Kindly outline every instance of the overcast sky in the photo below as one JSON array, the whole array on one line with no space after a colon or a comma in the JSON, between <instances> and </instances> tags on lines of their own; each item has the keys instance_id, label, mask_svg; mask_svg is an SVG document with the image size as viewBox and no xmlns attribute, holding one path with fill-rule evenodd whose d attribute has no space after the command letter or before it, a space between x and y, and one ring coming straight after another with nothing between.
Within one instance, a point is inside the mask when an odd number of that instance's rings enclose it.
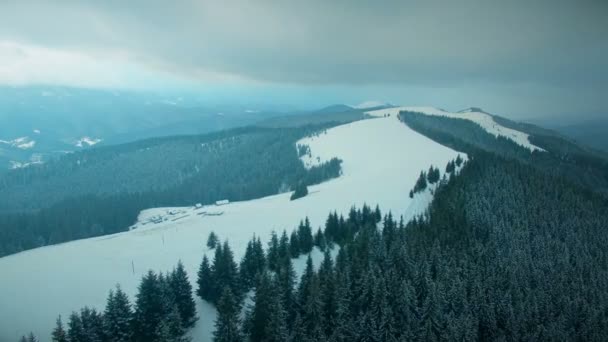
<instances>
[{"instance_id":1,"label":"overcast sky","mask_svg":"<svg viewBox=\"0 0 608 342\"><path fill-rule=\"evenodd\" d=\"M222 89L225 97L256 96L263 100L312 106L337 102L354 103L372 99L410 105L433 105L455 110L470 106L480 106L492 112L518 118L574 114L607 114L604 99L608 93L608 0L493 1L489 0L433 1L340 1L203 1L133 1L62 0L54 1L2 0L0 4L0 84L55 84L92 87L148 89L195 89L202 92Z\"/></svg>"}]
</instances>

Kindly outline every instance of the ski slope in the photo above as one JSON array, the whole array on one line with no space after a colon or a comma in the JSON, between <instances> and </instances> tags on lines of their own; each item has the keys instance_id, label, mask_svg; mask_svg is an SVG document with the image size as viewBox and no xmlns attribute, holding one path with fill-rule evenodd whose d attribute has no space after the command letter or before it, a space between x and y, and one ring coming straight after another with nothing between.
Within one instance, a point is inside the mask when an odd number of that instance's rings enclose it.
<instances>
[{"instance_id":1,"label":"ski slope","mask_svg":"<svg viewBox=\"0 0 608 342\"><path fill-rule=\"evenodd\" d=\"M457 113L453 113L432 107L395 107L393 108L382 109L366 113L373 116L382 116L386 114L391 114L395 116L401 111L406 111L415 112L427 115L448 117L454 119L460 119L472 121L480 126L489 133L497 137L500 136L511 140L517 144L531 151L545 151L545 150L531 143L529 139L529 135L523 132L502 126L495 121L492 116L476 108L471 108Z\"/></svg>"},{"instance_id":2,"label":"ski slope","mask_svg":"<svg viewBox=\"0 0 608 342\"><path fill-rule=\"evenodd\" d=\"M203 253L211 257L214 252L206 250L205 243L209 232L213 231L223 240L228 238L238 260L242 257L248 240L255 234L268 242L272 231L291 230L307 215L314 229L323 225L329 212L335 210L346 215L351 206L367 203L408 219L425 211L432 198L431 190L418 194L411 200L408 195L422 170L426 170L433 165L444 171L447 162L456 158L458 153L419 134L400 122L395 115L385 117L379 113L371 113L379 117L334 127L318 135L301 140L297 143L310 146L310 155L302 158L307 166L337 157L343 160L343 173L340 177L309 188L309 196L293 201L289 200L290 192L254 200L202 207L158 208L143 211L130 231L117 234L40 248L0 258L0 341L15 341L23 334L32 331L43 341L48 341L57 316L61 314L65 321L71 312L87 305L103 311L109 290L119 283L128 295L133 299L141 277L148 270L169 271L181 258L193 284ZM213 307L197 298L197 308L200 319L191 333L195 341L209 341L211 336L215 314ZM305 263L305 255L296 260L295 268L301 272ZM316 249L312 255L318 264L323 255Z\"/></svg>"}]
</instances>

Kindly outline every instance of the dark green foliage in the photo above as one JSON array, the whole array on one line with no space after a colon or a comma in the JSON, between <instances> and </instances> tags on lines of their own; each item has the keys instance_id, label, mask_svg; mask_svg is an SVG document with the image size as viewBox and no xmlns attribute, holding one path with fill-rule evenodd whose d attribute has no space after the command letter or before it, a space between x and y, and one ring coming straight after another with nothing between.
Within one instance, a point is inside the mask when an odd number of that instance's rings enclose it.
<instances>
[{"instance_id":1,"label":"dark green foliage","mask_svg":"<svg viewBox=\"0 0 608 342\"><path fill-rule=\"evenodd\" d=\"M431 166L428 171L427 175L428 183L433 184L437 183L440 179L440 170Z\"/></svg>"},{"instance_id":2,"label":"dark green foliage","mask_svg":"<svg viewBox=\"0 0 608 342\"><path fill-rule=\"evenodd\" d=\"M216 234L213 231L209 234L206 245L209 249L211 249L215 248L219 241L219 240Z\"/></svg>"},{"instance_id":3,"label":"dark green foliage","mask_svg":"<svg viewBox=\"0 0 608 342\"><path fill-rule=\"evenodd\" d=\"M140 211L150 207L186 206L196 203L209 204L221 199L246 200L276 194L283 187L316 184L340 175L340 160L334 159L320 166L306 170L293 147L297 140L323 127L279 129L245 128L207 135L156 139L123 145L92 149L68 155L38 167L27 168L0 174L0 256L46 245L124 231L135 222Z\"/></svg>"},{"instance_id":4,"label":"dark green foliage","mask_svg":"<svg viewBox=\"0 0 608 342\"><path fill-rule=\"evenodd\" d=\"M64 328L61 318L61 316L59 316L56 322L56 326L52 332L51 337L52 342L68 342L68 337L67 333Z\"/></svg>"},{"instance_id":5,"label":"dark green foliage","mask_svg":"<svg viewBox=\"0 0 608 342\"><path fill-rule=\"evenodd\" d=\"M312 233L312 229L308 218L301 222L300 223L297 230L299 246L300 246L300 253L306 254L311 252L314 244Z\"/></svg>"},{"instance_id":6,"label":"dark green foliage","mask_svg":"<svg viewBox=\"0 0 608 342\"><path fill-rule=\"evenodd\" d=\"M211 268L212 273L211 277L212 281L210 299L211 303L217 303L224 289L229 288L233 294L239 298L241 297L241 289L242 287L239 283L239 276L238 267L234 259L233 253L227 241L220 247L217 247L212 267Z\"/></svg>"},{"instance_id":7,"label":"dark green foliage","mask_svg":"<svg viewBox=\"0 0 608 342\"><path fill-rule=\"evenodd\" d=\"M127 295L121 290L120 286L117 285L115 291L111 290L108 297L104 314L104 331L107 337L110 341L121 342L127 342L131 341L132 335L132 327L131 325L133 314Z\"/></svg>"},{"instance_id":8,"label":"dark green foliage","mask_svg":"<svg viewBox=\"0 0 608 342\"><path fill-rule=\"evenodd\" d=\"M274 230L271 234L271 239L268 243L268 249L267 260L269 269L273 271L277 271L280 260L280 256L279 241L277 234Z\"/></svg>"},{"instance_id":9,"label":"dark green foliage","mask_svg":"<svg viewBox=\"0 0 608 342\"><path fill-rule=\"evenodd\" d=\"M270 276L267 272L264 272L259 275L254 294L254 302L253 306L249 308L247 315L246 330L249 337L250 341L255 342L265 341L269 336L268 328L270 321L271 311L276 309L274 303L276 301L281 299L273 292L274 288Z\"/></svg>"},{"instance_id":10,"label":"dark green foliage","mask_svg":"<svg viewBox=\"0 0 608 342\"><path fill-rule=\"evenodd\" d=\"M175 305L179 314L180 321L184 329L191 328L197 320L196 315L195 303L192 294L192 287L188 278L188 276L181 261L179 261L175 269L173 270L168 278L169 285L173 294Z\"/></svg>"},{"instance_id":11,"label":"dark green foliage","mask_svg":"<svg viewBox=\"0 0 608 342\"><path fill-rule=\"evenodd\" d=\"M67 333L69 342L85 342L85 335L80 317L80 315L76 312L72 312L69 318L68 325L67 323L68 329Z\"/></svg>"},{"instance_id":12,"label":"dark green foliage","mask_svg":"<svg viewBox=\"0 0 608 342\"><path fill-rule=\"evenodd\" d=\"M446 173L453 173L455 170L456 166L455 161L451 160L453 161L448 162L446 166ZM458 157L460 157L459 155Z\"/></svg>"},{"instance_id":13,"label":"dark green foliage","mask_svg":"<svg viewBox=\"0 0 608 342\"><path fill-rule=\"evenodd\" d=\"M204 300L209 301L211 300L212 288L213 284L212 273L208 258L204 256L198 271L197 279L197 283L198 287L196 292L199 297Z\"/></svg>"},{"instance_id":14,"label":"dark green foliage","mask_svg":"<svg viewBox=\"0 0 608 342\"><path fill-rule=\"evenodd\" d=\"M215 330L213 333L213 340L216 342L238 342L245 341L241 331L240 312L241 308L237 299L232 293L229 288L225 288L217 306L217 310L218 314L215 323Z\"/></svg>"},{"instance_id":15,"label":"dark green foliage","mask_svg":"<svg viewBox=\"0 0 608 342\"><path fill-rule=\"evenodd\" d=\"M477 124L467 120L454 119L411 112L401 112L400 117L409 127L427 136L440 143L473 156L480 152L489 152L527 164L543 172L565 178L574 183L601 194L608 199L608 158L605 154L584 148L569 141L557 135L530 125L520 125L498 117L493 118L508 127L513 127L529 134L530 142L546 150L546 152L537 151L533 152L516 144L511 140L501 136L497 137L487 132ZM463 162L462 158L457 158L456 165L460 167Z\"/></svg>"},{"instance_id":16,"label":"dark green foliage","mask_svg":"<svg viewBox=\"0 0 608 342\"><path fill-rule=\"evenodd\" d=\"M314 237L314 246L316 246L321 250L325 250L327 245L323 231L322 231L320 227L315 234Z\"/></svg>"},{"instance_id":17,"label":"dark green foliage","mask_svg":"<svg viewBox=\"0 0 608 342\"><path fill-rule=\"evenodd\" d=\"M421 171L421 173L412 191L415 193L420 192L425 190L427 186L427 174L423 171Z\"/></svg>"},{"instance_id":18,"label":"dark green foliage","mask_svg":"<svg viewBox=\"0 0 608 342\"><path fill-rule=\"evenodd\" d=\"M293 258L294 257L298 256L300 253L300 242L299 242L297 230L293 230L290 236L289 245L290 254Z\"/></svg>"},{"instance_id":19,"label":"dark green foliage","mask_svg":"<svg viewBox=\"0 0 608 342\"><path fill-rule=\"evenodd\" d=\"M249 241L244 255L239 267L239 275L242 288L242 292L248 292L255 284L257 275L266 269L266 260L261 240L254 236L252 240Z\"/></svg>"},{"instance_id":20,"label":"dark green foliage","mask_svg":"<svg viewBox=\"0 0 608 342\"><path fill-rule=\"evenodd\" d=\"M166 305L163 290L163 286L158 276L150 270L142 279L138 289L138 293L136 297L134 319L134 341L148 342L147 341L153 342L160 341L160 332L158 328L161 324L166 313Z\"/></svg>"},{"instance_id":21,"label":"dark green foliage","mask_svg":"<svg viewBox=\"0 0 608 342\"><path fill-rule=\"evenodd\" d=\"M290 195L290 200L295 200L306 196L307 194L308 196L308 189L306 185L304 184L298 184L295 188L295 189L291 196Z\"/></svg>"}]
</instances>

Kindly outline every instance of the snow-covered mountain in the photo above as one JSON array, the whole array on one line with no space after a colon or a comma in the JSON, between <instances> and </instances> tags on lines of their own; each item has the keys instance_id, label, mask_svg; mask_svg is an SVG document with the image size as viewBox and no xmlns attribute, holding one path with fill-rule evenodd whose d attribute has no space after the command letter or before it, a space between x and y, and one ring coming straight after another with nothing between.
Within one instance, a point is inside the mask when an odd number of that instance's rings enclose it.
<instances>
[{"instance_id":1,"label":"snow-covered mountain","mask_svg":"<svg viewBox=\"0 0 608 342\"><path fill-rule=\"evenodd\" d=\"M517 144L532 151L545 151L542 148L532 144L529 139L529 135L520 131L506 127L496 122L491 114L484 112L481 108L472 107L455 113L432 107L396 107L374 111L375 115L390 114L397 115L402 111L409 111L434 116L440 116L455 119L469 120L477 124L489 133L495 136L501 136L511 140Z\"/></svg>"},{"instance_id":2,"label":"snow-covered mountain","mask_svg":"<svg viewBox=\"0 0 608 342\"><path fill-rule=\"evenodd\" d=\"M164 271L170 270L178 260L182 260L193 283L203 254L212 255L204 246L205 237L213 230L222 240L227 239L234 248L235 257L240 258L244 253L246 244L254 233L267 242L272 231L290 230L306 215L315 229L323 224L329 211L334 210L344 214L354 205L379 204L381 208L407 220L424 212L433 197L430 188L410 199L408 195L422 170L426 170L432 165L442 170L449 161L455 159L459 153L437 143L414 131L399 121L394 111L382 110L367 113L375 118L348 123L329 129L321 134L301 139L297 145L307 145L311 152L301 158L307 167L336 157L342 160L342 175L335 179L309 187L309 196L290 202L290 193L285 193L258 199L215 206L150 209L142 212L132 230L122 233L40 248L0 258L0 272L3 276L0 289L0 340L10 340L32 330L44 341L48 339L57 314L67 317L71 311L87 305L102 309L105 304L107 292L118 282L131 297L135 294L141 277L149 269ZM195 340L205 341L210 339L215 312L213 307L197 298L197 308L200 319L191 333ZM301 270L305 264L302 256L296 263L296 269ZM160 220L151 220L152 216L164 218ZM315 251L313 256L320 257L320 253Z\"/></svg>"},{"instance_id":3,"label":"snow-covered mountain","mask_svg":"<svg viewBox=\"0 0 608 342\"><path fill-rule=\"evenodd\" d=\"M375 100L368 100L370 101L365 101L353 106L353 108L360 109L372 109L385 108L394 107L394 105L388 102L379 101Z\"/></svg>"}]
</instances>

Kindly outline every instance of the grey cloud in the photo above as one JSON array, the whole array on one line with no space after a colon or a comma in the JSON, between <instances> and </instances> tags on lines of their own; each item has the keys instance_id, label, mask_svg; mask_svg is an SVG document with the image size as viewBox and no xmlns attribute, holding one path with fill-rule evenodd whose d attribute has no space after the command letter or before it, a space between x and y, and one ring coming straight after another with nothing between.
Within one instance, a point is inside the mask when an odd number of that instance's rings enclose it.
<instances>
[{"instance_id":1,"label":"grey cloud","mask_svg":"<svg viewBox=\"0 0 608 342\"><path fill-rule=\"evenodd\" d=\"M447 85L464 81L501 83L528 82L557 85L568 83L584 86L606 86L608 78L607 58L608 54L608 5L603 1L366 1L72 1L19 1L0 5L0 38L25 40L46 45L86 50L96 54L112 48L140 62L188 75L197 75L201 70L228 73L260 81L319 84L396 84Z\"/></svg>"}]
</instances>

